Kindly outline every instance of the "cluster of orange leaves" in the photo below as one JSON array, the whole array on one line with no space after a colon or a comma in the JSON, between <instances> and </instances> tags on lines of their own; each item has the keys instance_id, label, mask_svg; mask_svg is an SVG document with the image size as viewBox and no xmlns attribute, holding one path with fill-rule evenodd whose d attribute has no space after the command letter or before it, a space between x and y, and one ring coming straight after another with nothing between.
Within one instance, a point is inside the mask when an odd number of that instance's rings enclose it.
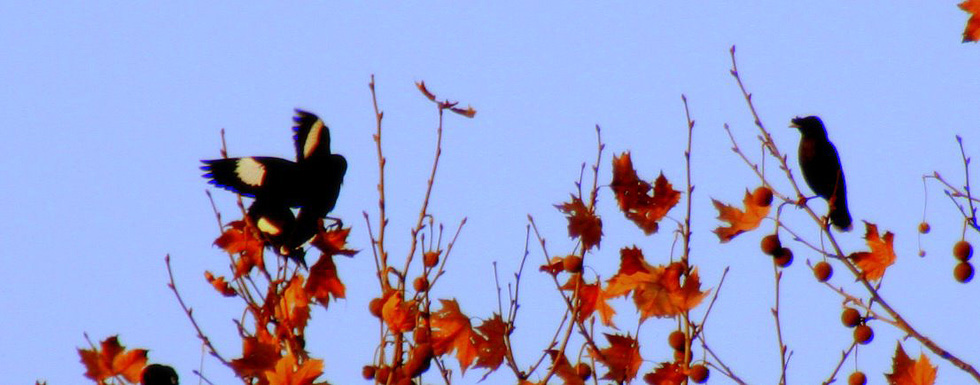
<instances>
[{"instance_id":1,"label":"cluster of orange leaves","mask_svg":"<svg viewBox=\"0 0 980 385\"><path fill-rule=\"evenodd\" d=\"M472 325L470 318L462 312L456 299L442 299L440 309L425 317L419 317L420 302L415 300L405 301L400 291L390 289L380 300L382 304L380 316L391 333L398 334L413 332L415 346L409 353L409 361L398 371L389 373L397 380L415 377L428 369L430 360L434 357L454 353L463 374L470 367L485 368L491 371L495 370L502 364L507 350L504 340L508 327L499 314L495 314L476 327Z\"/></svg>"},{"instance_id":2,"label":"cluster of orange leaves","mask_svg":"<svg viewBox=\"0 0 980 385\"><path fill-rule=\"evenodd\" d=\"M573 195L571 201L555 206L567 216L569 236L582 242L581 254L553 258L539 269L556 277L563 272L571 274L559 288L573 293L576 322L583 323L597 313L604 325L614 327L613 318L616 312L608 301L620 297L630 296L643 321L651 317L675 317L691 310L700 304L710 291L702 291L697 269L680 262L653 266L646 261L641 250L635 246L620 249L620 264L618 272L603 283L598 280L589 283L583 276L581 263L586 251L599 244L602 236L602 222L591 206L587 206L580 197ZM647 235L659 230L659 223L680 200L680 194L661 173L652 184L639 178L635 170L629 152L613 158L613 176L611 184L619 207L626 217ZM590 355L608 369L602 379L626 383L635 378L643 361L640 355L638 341L629 335L605 334L610 346L595 351L590 349ZM567 384L584 384L582 376L558 350L549 350L556 373ZM668 378L686 379L686 375L680 363L666 362L656 371L649 374L644 378L659 383Z\"/></svg>"},{"instance_id":3,"label":"cluster of orange leaves","mask_svg":"<svg viewBox=\"0 0 980 385\"><path fill-rule=\"evenodd\" d=\"M214 243L232 256L233 276L231 282L210 272L205 272L205 277L223 296L240 296L248 302L249 313L254 321L254 331L250 333L243 331L242 356L229 362L237 375L244 379L255 378L257 384L286 385L310 384L322 374L323 360L310 358L304 347L305 328L311 316L310 306L318 304L326 308L330 299L345 298L345 287L340 279L333 259L335 255L353 256L357 251L346 248L346 239L351 229L338 229L320 232L310 243L322 253L317 261L309 268L308 277L294 269L292 276L278 276L269 283L264 297L259 300L254 296L242 294L242 288L246 287L243 278L257 269L269 277L264 260L264 243L258 236L258 232L245 221L232 221Z\"/></svg>"}]
</instances>

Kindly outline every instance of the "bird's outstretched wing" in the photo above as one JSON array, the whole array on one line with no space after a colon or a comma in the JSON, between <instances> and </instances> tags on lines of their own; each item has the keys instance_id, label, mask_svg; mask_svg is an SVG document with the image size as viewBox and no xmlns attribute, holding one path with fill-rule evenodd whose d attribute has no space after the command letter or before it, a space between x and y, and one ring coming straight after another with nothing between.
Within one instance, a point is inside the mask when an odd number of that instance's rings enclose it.
<instances>
[{"instance_id":1,"label":"bird's outstretched wing","mask_svg":"<svg viewBox=\"0 0 980 385\"><path fill-rule=\"evenodd\" d=\"M329 129L320 118L313 114L304 110L296 109L296 114L293 119L294 123L293 129L294 133L293 137L296 149L296 156L297 162L302 162L310 158L330 154L330 136Z\"/></svg>"}]
</instances>

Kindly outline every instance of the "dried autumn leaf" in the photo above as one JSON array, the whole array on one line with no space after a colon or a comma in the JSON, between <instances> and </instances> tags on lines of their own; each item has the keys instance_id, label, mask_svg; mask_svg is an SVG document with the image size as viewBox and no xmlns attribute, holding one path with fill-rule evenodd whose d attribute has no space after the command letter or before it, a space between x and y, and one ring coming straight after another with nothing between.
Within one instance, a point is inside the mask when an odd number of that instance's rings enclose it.
<instances>
[{"instance_id":1,"label":"dried autumn leaf","mask_svg":"<svg viewBox=\"0 0 980 385\"><path fill-rule=\"evenodd\" d=\"M264 244L262 240L255 236L256 232L244 221L234 221L228 224L227 229L215 240L214 244L231 254L239 254L239 256L235 261L235 279L247 274L254 267L264 268L263 255Z\"/></svg>"},{"instance_id":2,"label":"dried autumn leaf","mask_svg":"<svg viewBox=\"0 0 980 385\"><path fill-rule=\"evenodd\" d=\"M564 385L582 385L585 383L578 374L574 367L569 362L564 354L555 349L551 349L546 352L551 356L555 374L564 380Z\"/></svg>"},{"instance_id":3,"label":"dried autumn leaf","mask_svg":"<svg viewBox=\"0 0 980 385\"><path fill-rule=\"evenodd\" d=\"M428 90L427 89L423 80L415 83L418 89L431 101L436 101L436 96Z\"/></svg>"},{"instance_id":4,"label":"dried autumn leaf","mask_svg":"<svg viewBox=\"0 0 980 385\"><path fill-rule=\"evenodd\" d=\"M600 218L595 215L594 211L588 208L580 198L573 195L570 202L555 206L568 217L568 232L570 237L581 239L583 247L586 251L592 248L593 246L598 247L601 241L602 233L602 222Z\"/></svg>"},{"instance_id":5,"label":"dried autumn leaf","mask_svg":"<svg viewBox=\"0 0 980 385\"><path fill-rule=\"evenodd\" d=\"M547 265L542 265L539 269L539 271L546 272L553 276L557 276L560 272L564 270L564 258L560 257L553 257Z\"/></svg>"},{"instance_id":6,"label":"dried autumn leaf","mask_svg":"<svg viewBox=\"0 0 980 385\"><path fill-rule=\"evenodd\" d=\"M477 346L474 342L474 333L469 319L466 315L462 314L456 300L440 300L442 308L432 314L431 320L433 348L436 355L442 355L455 350L463 374L472 363L478 354Z\"/></svg>"},{"instance_id":7,"label":"dried autumn leaf","mask_svg":"<svg viewBox=\"0 0 980 385\"><path fill-rule=\"evenodd\" d=\"M963 34L963 42L977 42L980 38L980 0L966 0L959 4L959 6L962 10L971 14Z\"/></svg>"},{"instance_id":8,"label":"dried autumn leaf","mask_svg":"<svg viewBox=\"0 0 980 385\"><path fill-rule=\"evenodd\" d=\"M392 333L401 333L409 331L415 328L418 309L414 300L408 302L404 302L403 297L403 292L399 291L391 290L383 297L382 318Z\"/></svg>"},{"instance_id":9,"label":"dried autumn leaf","mask_svg":"<svg viewBox=\"0 0 980 385\"><path fill-rule=\"evenodd\" d=\"M269 385L312 385L314 380L322 374L323 368L323 361L318 359L307 359L302 364L298 364L296 358L291 354L287 354L278 360L273 369L265 372L265 375Z\"/></svg>"},{"instance_id":10,"label":"dried autumn leaf","mask_svg":"<svg viewBox=\"0 0 980 385\"><path fill-rule=\"evenodd\" d=\"M346 240L350 232L350 228L344 229L337 229L329 231L324 231L317 234L310 243L320 250L324 256L342 255L351 256L357 254L360 250L346 249Z\"/></svg>"},{"instance_id":11,"label":"dried autumn leaf","mask_svg":"<svg viewBox=\"0 0 980 385\"><path fill-rule=\"evenodd\" d=\"M560 289L575 292L577 288L576 298L578 298L579 304L579 312L577 318L577 322L584 322L597 310L599 311L603 324L610 326L615 326L612 321L615 311L608 303L609 298L603 290L601 290L599 282L588 284L583 281L580 274L574 274L570 278Z\"/></svg>"},{"instance_id":12,"label":"dried autumn leaf","mask_svg":"<svg viewBox=\"0 0 980 385\"><path fill-rule=\"evenodd\" d=\"M937 367L932 366L927 357L921 353L918 360L911 360L902 347L898 342L893 360L893 368L892 373L886 373L885 376L890 385L931 385L935 383L937 372Z\"/></svg>"},{"instance_id":13,"label":"dried autumn leaf","mask_svg":"<svg viewBox=\"0 0 980 385\"><path fill-rule=\"evenodd\" d=\"M592 350L593 357L604 364L610 370L601 378L619 382L628 382L635 378L642 361L639 350L639 345L635 339L628 335L625 336L612 334L604 334L611 345L598 353Z\"/></svg>"},{"instance_id":14,"label":"dried autumn leaf","mask_svg":"<svg viewBox=\"0 0 980 385\"><path fill-rule=\"evenodd\" d=\"M634 247L621 249L621 263L619 272L607 281L605 294L609 299L632 293L634 302L641 314L642 319L653 317L672 317L694 309L711 291L701 291L698 273L696 268L680 283L686 266L678 261L665 266L652 266L646 263L640 250Z\"/></svg>"},{"instance_id":15,"label":"dried autumn leaf","mask_svg":"<svg viewBox=\"0 0 980 385\"><path fill-rule=\"evenodd\" d=\"M476 114L476 110L472 107L468 105L465 109L457 107L452 107L449 109L453 112L469 118L473 118Z\"/></svg>"},{"instance_id":16,"label":"dried autumn leaf","mask_svg":"<svg viewBox=\"0 0 980 385\"><path fill-rule=\"evenodd\" d=\"M662 173L658 177L653 186L644 181L640 180L632 164L630 153L625 152L621 155L613 158L613 178L610 186L614 192L621 211L648 235L656 232L659 227L658 222L680 201L680 191L674 190Z\"/></svg>"},{"instance_id":17,"label":"dried autumn leaf","mask_svg":"<svg viewBox=\"0 0 980 385\"><path fill-rule=\"evenodd\" d=\"M326 307L331 296L334 298L345 298L345 285L340 281L332 255L324 254L310 269L310 275L305 285L304 289L309 297L314 298L317 302Z\"/></svg>"},{"instance_id":18,"label":"dried autumn leaf","mask_svg":"<svg viewBox=\"0 0 980 385\"><path fill-rule=\"evenodd\" d=\"M280 358L280 350L278 339L266 330L260 328L255 336L248 336L243 338L243 352L242 357L231 361L231 365L236 374L241 378L259 376L269 370L272 370Z\"/></svg>"},{"instance_id":19,"label":"dried autumn leaf","mask_svg":"<svg viewBox=\"0 0 980 385\"><path fill-rule=\"evenodd\" d=\"M223 276L216 277L209 271L205 271L205 276L208 282L220 293L224 296L229 297L233 297L237 295L237 291L228 284Z\"/></svg>"},{"instance_id":20,"label":"dried autumn leaf","mask_svg":"<svg viewBox=\"0 0 980 385\"><path fill-rule=\"evenodd\" d=\"M673 362L662 362L655 371L644 375L644 380L647 384L654 385L680 385L687 379L687 375L684 374L683 369L680 364Z\"/></svg>"},{"instance_id":21,"label":"dried autumn leaf","mask_svg":"<svg viewBox=\"0 0 980 385\"><path fill-rule=\"evenodd\" d=\"M120 375L130 382L139 382L143 368L147 365L147 349L135 349L127 352L123 346L119 344L117 336L113 336L101 341L101 348L85 349L78 349L81 361L86 368L85 376L100 383L111 377Z\"/></svg>"},{"instance_id":22,"label":"dried autumn leaf","mask_svg":"<svg viewBox=\"0 0 980 385\"><path fill-rule=\"evenodd\" d=\"M482 336L477 347L477 362L475 367L487 368L491 371L496 370L502 363L507 350L504 339L507 329L507 324L504 322L499 314L495 314L489 319L484 321L476 329Z\"/></svg>"},{"instance_id":23,"label":"dried autumn leaf","mask_svg":"<svg viewBox=\"0 0 980 385\"><path fill-rule=\"evenodd\" d=\"M743 200L745 211L735 207L727 205L717 200L712 199L714 205L719 212L718 219L729 223L728 227L720 226L713 231L719 238L722 243L726 243L741 233L755 229L768 214L771 206L764 206L757 204L748 189Z\"/></svg>"},{"instance_id":24,"label":"dried autumn leaf","mask_svg":"<svg viewBox=\"0 0 980 385\"><path fill-rule=\"evenodd\" d=\"M275 311L276 318L280 321L280 325L290 330L297 329L302 333L310 317L309 298L303 287L304 280L302 275L297 274L290 280L278 302Z\"/></svg>"},{"instance_id":25,"label":"dried autumn leaf","mask_svg":"<svg viewBox=\"0 0 980 385\"><path fill-rule=\"evenodd\" d=\"M879 280L884 274L886 269L893 264L896 259L896 255L893 248L894 234L890 232L886 232L883 236L879 236L877 226L865 221L866 229L865 239L870 249L870 252L859 252L853 253L849 256L861 270L862 277L867 280Z\"/></svg>"}]
</instances>

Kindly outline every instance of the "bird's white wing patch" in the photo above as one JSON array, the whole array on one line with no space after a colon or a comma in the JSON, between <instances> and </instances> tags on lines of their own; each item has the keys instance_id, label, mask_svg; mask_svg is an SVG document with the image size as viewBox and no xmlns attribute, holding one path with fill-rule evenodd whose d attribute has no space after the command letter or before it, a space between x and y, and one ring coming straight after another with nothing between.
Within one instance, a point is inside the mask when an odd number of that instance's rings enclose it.
<instances>
[{"instance_id":1,"label":"bird's white wing patch","mask_svg":"<svg viewBox=\"0 0 980 385\"><path fill-rule=\"evenodd\" d=\"M259 230L263 233L268 234L272 236L278 236L282 231L282 229L274 223L270 221L265 217L261 217L257 222L257 226Z\"/></svg>"},{"instance_id":2,"label":"bird's white wing patch","mask_svg":"<svg viewBox=\"0 0 980 385\"><path fill-rule=\"evenodd\" d=\"M321 134L324 127L323 121L318 119L310 130L305 139L303 153L304 159L310 156L316 148L319 143L319 139Z\"/></svg>"},{"instance_id":3,"label":"bird's white wing patch","mask_svg":"<svg viewBox=\"0 0 980 385\"><path fill-rule=\"evenodd\" d=\"M235 172L239 179L244 183L251 186L262 186L266 172L265 166L251 157L245 157L247 158L242 158L237 162Z\"/></svg>"}]
</instances>

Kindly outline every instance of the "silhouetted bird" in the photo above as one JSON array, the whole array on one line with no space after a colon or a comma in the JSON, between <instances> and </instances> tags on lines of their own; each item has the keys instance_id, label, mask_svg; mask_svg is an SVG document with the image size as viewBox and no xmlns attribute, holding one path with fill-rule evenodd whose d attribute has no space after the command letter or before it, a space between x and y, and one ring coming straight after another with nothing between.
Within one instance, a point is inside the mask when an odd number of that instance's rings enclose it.
<instances>
[{"instance_id":1,"label":"silhouetted bird","mask_svg":"<svg viewBox=\"0 0 980 385\"><path fill-rule=\"evenodd\" d=\"M798 128L802 135L799 147L799 161L803 176L810 188L819 196L825 198L828 202L830 223L840 230L850 231L852 220L847 205L845 178L837 151L833 143L829 141L826 130L821 119L815 116L809 116L804 118L799 117L792 119L792 127Z\"/></svg>"},{"instance_id":2,"label":"silhouetted bird","mask_svg":"<svg viewBox=\"0 0 980 385\"><path fill-rule=\"evenodd\" d=\"M204 160L202 169L211 184L255 199L248 210L248 214L267 242L277 253L291 258L304 265L302 246L319 232L322 226L321 221L335 206L347 167L345 157L330 152L330 129L314 114L297 109L293 127L296 152L296 162L274 157L250 157ZM299 213L295 216L290 208L299 208Z\"/></svg>"},{"instance_id":3,"label":"silhouetted bird","mask_svg":"<svg viewBox=\"0 0 980 385\"><path fill-rule=\"evenodd\" d=\"M141 381L141 385L178 385L179 381L177 373L172 367L159 364L152 364L145 367L142 372Z\"/></svg>"}]
</instances>

